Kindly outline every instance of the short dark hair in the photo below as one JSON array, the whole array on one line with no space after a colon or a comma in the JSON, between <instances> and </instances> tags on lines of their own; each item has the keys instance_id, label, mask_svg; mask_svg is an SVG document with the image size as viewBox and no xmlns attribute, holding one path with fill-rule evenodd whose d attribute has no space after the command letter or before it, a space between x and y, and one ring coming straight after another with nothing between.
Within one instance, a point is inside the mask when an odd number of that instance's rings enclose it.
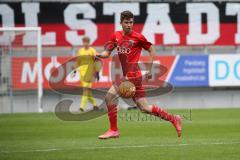
<instances>
[{"instance_id":1,"label":"short dark hair","mask_svg":"<svg viewBox=\"0 0 240 160\"><path fill-rule=\"evenodd\" d=\"M134 18L133 13L131 11L127 10L122 12L121 13L120 21L122 22L125 18L126 19Z\"/></svg>"},{"instance_id":2,"label":"short dark hair","mask_svg":"<svg viewBox=\"0 0 240 160\"><path fill-rule=\"evenodd\" d=\"M85 35L82 39L83 42L88 42L89 43L90 42L90 38L86 36Z\"/></svg>"}]
</instances>

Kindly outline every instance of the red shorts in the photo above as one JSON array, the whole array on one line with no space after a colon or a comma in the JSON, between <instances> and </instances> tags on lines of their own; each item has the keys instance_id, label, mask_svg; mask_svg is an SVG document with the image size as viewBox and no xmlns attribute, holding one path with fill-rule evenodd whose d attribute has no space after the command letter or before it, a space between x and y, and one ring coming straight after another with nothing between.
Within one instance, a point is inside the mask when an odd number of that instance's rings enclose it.
<instances>
[{"instance_id":1,"label":"red shorts","mask_svg":"<svg viewBox=\"0 0 240 160\"><path fill-rule=\"evenodd\" d=\"M135 85L136 89L136 92L132 99L135 101L140 98L145 97L145 91L143 86L142 85L142 77L137 77L139 78L132 78L134 79L130 78L129 81L131 82Z\"/></svg>"}]
</instances>

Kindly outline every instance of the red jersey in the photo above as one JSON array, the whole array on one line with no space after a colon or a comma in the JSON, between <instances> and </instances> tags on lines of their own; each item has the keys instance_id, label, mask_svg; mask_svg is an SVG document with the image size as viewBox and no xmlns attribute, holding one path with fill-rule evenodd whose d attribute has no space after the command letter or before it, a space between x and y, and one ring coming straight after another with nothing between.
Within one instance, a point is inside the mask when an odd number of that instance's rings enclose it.
<instances>
[{"instance_id":1,"label":"red jersey","mask_svg":"<svg viewBox=\"0 0 240 160\"><path fill-rule=\"evenodd\" d=\"M118 53L119 59L121 63L123 74L125 76L130 77L134 77L141 76L141 71L139 67L138 68L138 63L141 53L143 47L146 51L147 50L151 47L152 44L146 40L146 38L141 34L137 32L133 31L130 34L126 35L125 36L123 31L116 31L112 36L110 40L112 42L116 45L116 48Z\"/></svg>"}]
</instances>

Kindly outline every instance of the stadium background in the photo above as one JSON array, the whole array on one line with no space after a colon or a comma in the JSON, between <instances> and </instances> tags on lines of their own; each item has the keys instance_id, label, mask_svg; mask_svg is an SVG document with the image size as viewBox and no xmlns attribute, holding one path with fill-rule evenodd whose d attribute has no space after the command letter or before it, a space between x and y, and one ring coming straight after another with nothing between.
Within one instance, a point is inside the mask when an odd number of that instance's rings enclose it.
<instances>
[{"instance_id":1,"label":"stadium background","mask_svg":"<svg viewBox=\"0 0 240 160\"><path fill-rule=\"evenodd\" d=\"M47 112L52 111L58 101L72 95L58 95L50 90L48 84L48 80L51 68L64 62L64 58L73 56L81 44L81 36L88 35L92 40L92 44L100 53L103 49L103 46L110 36L113 31L120 29L119 20L119 13L126 8L132 10L135 15L135 24L134 29L144 34L157 47L156 56L157 58L155 62L165 65L169 71L160 78L172 84L176 88L169 94L160 96L160 102L158 97L153 97L152 101L157 104L169 108L212 108L239 107L240 101L238 97L239 93L240 78L239 47L240 40L239 3L234 2L198 1L196 3L167 1L167 3L146 1L134 1L130 3L124 1L116 2L102 1L90 2L86 1L82 2L74 1L49 2L45 1L28 2L22 1L7 1L1 3L1 24L5 27L33 27L40 26L42 29L42 38L43 84L44 92L42 100L43 110ZM11 65L7 64L10 55L3 46L1 56L1 94L0 101L1 105L0 110L1 113L15 112L37 112L37 107L36 92L32 92L37 89L37 70L33 68L37 61L33 52L33 58L26 57L26 52L35 42L31 40L31 36L25 35L25 40L13 40L12 44L16 43L21 46L14 48L11 54ZM100 88L105 88L109 87L110 77L108 71L110 65L108 60L103 67L100 81L96 86ZM79 101L79 97L74 95L75 106L77 108ZM123 102L120 106L127 107ZM2 35L1 39L8 39ZM142 56L146 55L144 51ZM76 79L71 82L76 82Z\"/></svg>"},{"instance_id":2,"label":"stadium background","mask_svg":"<svg viewBox=\"0 0 240 160\"><path fill-rule=\"evenodd\" d=\"M42 57L43 97L41 97L41 103L44 113L39 113L38 91L39 87L38 78L39 68L37 62L36 44L37 40L31 31L16 32L14 38L0 31L0 159L25 160L36 159L40 160L93 159L102 160L111 159L130 159L203 160L240 160L240 153L240 108L239 88L240 84L240 1L232 1L191 0L185 1L161 0L123 0L119 1L107 0L58 0L0 0L0 30L4 27L35 27L40 26L42 30ZM159 78L159 68L153 68L153 77L173 84L174 89L169 93L154 97L148 97L149 101L166 109L171 113L181 114L183 118L182 124L183 130L181 141L178 141L174 128L166 122L142 113L138 110L118 111L118 121L121 137L104 141L97 140L97 136L106 131L108 124L107 115L83 122L76 118L83 117L82 113L73 114L74 121L65 121L56 116L53 111L57 103L63 100L69 99L73 100L72 111L76 111L80 103L80 95L60 94L50 89L48 81L52 69L58 66L73 56L81 44L81 36L86 35L91 37L93 45L99 53L103 50L104 44L114 30L118 30L120 26L118 20L120 12L126 9L133 11L136 19L134 29L144 34L156 47L156 53L155 64L162 64L169 70ZM98 89L107 89L110 84L110 59L106 59L100 74L100 82L93 84ZM72 85L78 85L78 79L72 79L68 77L65 81ZM120 99L120 108L126 108L130 106ZM143 51L142 61L147 59L147 54ZM97 99L97 103L101 103L103 99ZM117 73L121 70L115 67Z\"/></svg>"}]
</instances>

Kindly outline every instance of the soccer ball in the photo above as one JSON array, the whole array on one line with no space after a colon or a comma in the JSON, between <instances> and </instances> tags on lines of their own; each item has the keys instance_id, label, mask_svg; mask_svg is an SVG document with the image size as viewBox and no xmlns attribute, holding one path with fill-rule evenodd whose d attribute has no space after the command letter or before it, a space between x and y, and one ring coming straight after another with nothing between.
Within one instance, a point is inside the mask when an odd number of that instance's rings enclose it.
<instances>
[{"instance_id":1,"label":"soccer ball","mask_svg":"<svg viewBox=\"0 0 240 160\"><path fill-rule=\"evenodd\" d=\"M119 86L119 95L124 98L131 98L135 95L136 89L135 85L129 81L126 81L122 82Z\"/></svg>"}]
</instances>

